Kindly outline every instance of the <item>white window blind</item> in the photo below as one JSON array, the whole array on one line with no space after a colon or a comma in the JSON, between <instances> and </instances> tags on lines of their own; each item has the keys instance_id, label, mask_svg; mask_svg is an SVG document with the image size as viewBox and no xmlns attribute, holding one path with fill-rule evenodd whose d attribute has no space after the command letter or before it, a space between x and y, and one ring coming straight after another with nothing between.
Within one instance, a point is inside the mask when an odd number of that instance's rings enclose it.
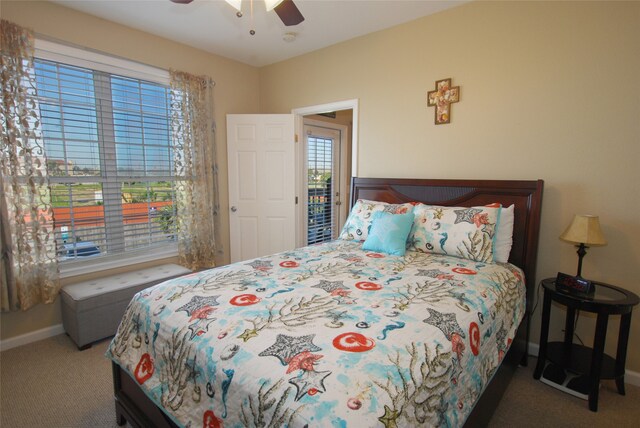
<instances>
[{"instance_id":1,"label":"white window blind","mask_svg":"<svg viewBox=\"0 0 640 428\"><path fill-rule=\"evenodd\" d=\"M173 171L173 148L170 126L170 101L169 88L164 84L118 75L95 69L37 58L34 65L36 78L37 98L41 114L42 134L50 178L56 235L60 262L87 260L159 248L175 242L175 188L180 177L175 177Z\"/></svg>"},{"instance_id":2,"label":"white window blind","mask_svg":"<svg viewBox=\"0 0 640 428\"><path fill-rule=\"evenodd\" d=\"M307 139L308 143L308 222L307 243L310 245L316 243L328 241L332 239L333 218L332 207L332 186L333 156L333 141L330 139L309 135Z\"/></svg>"}]
</instances>

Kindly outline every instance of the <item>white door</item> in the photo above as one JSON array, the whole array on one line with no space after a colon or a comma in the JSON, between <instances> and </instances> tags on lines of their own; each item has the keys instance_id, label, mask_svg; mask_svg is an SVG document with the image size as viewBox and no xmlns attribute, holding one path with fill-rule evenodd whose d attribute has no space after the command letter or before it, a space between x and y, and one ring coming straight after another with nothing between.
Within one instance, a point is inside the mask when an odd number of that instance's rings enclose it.
<instances>
[{"instance_id":1,"label":"white door","mask_svg":"<svg viewBox=\"0 0 640 428\"><path fill-rule=\"evenodd\" d=\"M230 250L231 262L250 259L295 248L295 232L294 129L293 114L279 115L227 115L227 137L230 221Z\"/></svg>"}]
</instances>

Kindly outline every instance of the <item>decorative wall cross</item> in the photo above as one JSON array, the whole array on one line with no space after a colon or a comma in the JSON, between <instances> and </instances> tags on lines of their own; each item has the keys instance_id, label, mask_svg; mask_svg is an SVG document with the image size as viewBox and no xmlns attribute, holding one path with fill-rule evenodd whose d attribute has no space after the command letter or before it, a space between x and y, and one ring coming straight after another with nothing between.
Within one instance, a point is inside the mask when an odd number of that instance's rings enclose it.
<instances>
[{"instance_id":1,"label":"decorative wall cross","mask_svg":"<svg viewBox=\"0 0 640 428\"><path fill-rule=\"evenodd\" d=\"M428 106L435 106L435 125L450 123L451 115L451 104L459 101L460 90L459 86L451 87L451 78L440 80L435 82L436 86L436 90L428 92L427 96Z\"/></svg>"}]
</instances>

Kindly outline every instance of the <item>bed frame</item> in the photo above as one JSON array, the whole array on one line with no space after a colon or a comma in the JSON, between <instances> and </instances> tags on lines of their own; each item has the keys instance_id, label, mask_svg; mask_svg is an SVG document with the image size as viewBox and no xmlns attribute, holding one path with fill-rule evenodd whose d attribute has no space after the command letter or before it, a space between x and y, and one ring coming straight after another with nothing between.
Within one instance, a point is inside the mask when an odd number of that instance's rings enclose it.
<instances>
[{"instance_id":1,"label":"bed frame","mask_svg":"<svg viewBox=\"0 0 640 428\"><path fill-rule=\"evenodd\" d=\"M498 202L505 206L515 204L513 242L509 262L521 268L525 273L527 293L527 309L511 347L493 378L478 401L464 427L478 427L487 425L518 365L527 365L530 319L535 288L535 275L543 184L543 180L525 181L489 180L442 180L418 179L353 178L351 188L351 206L358 199L365 199L396 203L416 201L434 205L457 206L478 206ZM167 415L149 399L133 379L116 364L112 362L117 423L122 426L126 422L135 427L178 427Z\"/></svg>"}]
</instances>

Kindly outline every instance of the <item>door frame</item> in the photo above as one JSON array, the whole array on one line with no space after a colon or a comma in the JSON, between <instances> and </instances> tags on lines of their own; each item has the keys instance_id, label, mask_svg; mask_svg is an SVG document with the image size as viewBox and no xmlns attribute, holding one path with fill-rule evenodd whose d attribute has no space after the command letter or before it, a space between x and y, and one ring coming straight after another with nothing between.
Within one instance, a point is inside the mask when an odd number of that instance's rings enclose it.
<instances>
[{"instance_id":1,"label":"door frame","mask_svg":"<svg viewBox=\"0 0 640 428\"><path fill-rule=\"evenodd\" d=\"M352 161L351 170L351 177L358 177L358 145L359 99L350 99L341 101L292 109L292 113L294 117L295 146L296 172L296 183L295 190L298 203L296 209L296 246L300 247L304 246L306 229L305 217L306 202L300 203L304 198L306 179L304 172L305 150L303 150L305 144L300 144L303 140L304 116L325 113L342 110L352 110L352 120L351 157Z\"/></svg>"},{"instance_id":2,"label":"door frame","mask_svg":"<svg viewBox=\"0 0 640 428\"><path fill-rule=\"evenodd\" d=\"M346 221L348 201L346 197L348 193L348 185L346 181L347 170L346 159L348 139L347 137L348 127L342 124L326 122L319 120L304 118L302 125L333 130L340 132L339 151L338 155L340 160L338 176L340 179L337 185L337 190L340 195L340 205L336 206L332 205L332 210L337 210L337 219L334 211L332 213L333 219L336 219L336 230L342 221ZM304 197L306 192L305 189L308 189L308 173L304 173L308 170L308 150L306 146L306 136L303 131L301 142L302 162L300 163L302 170L303 179L302 188L302 205L305 207L302 213L303 219L303 232L302 236L303 242L308 233L308 198Z\"/></svg>"}]
</instances>

